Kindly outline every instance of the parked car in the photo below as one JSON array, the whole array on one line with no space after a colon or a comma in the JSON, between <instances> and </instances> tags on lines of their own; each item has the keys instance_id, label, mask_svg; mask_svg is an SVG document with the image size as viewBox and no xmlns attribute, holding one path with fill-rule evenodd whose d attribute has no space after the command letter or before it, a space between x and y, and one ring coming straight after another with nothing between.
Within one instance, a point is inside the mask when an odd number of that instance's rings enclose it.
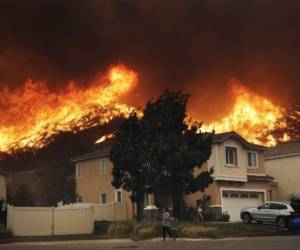
<instances>
[{"instance_id":1,"label":"parked car","mask_svg":"<svg viewBox=\"0 0 300 250\"><path fill-rule=\"evenodd\" d=\"M241 220L245 223L251 223L251 221L264 222L277 223L278 227L283 228L287 227L287 217L295 213L295 211L289 202L267 202L257 207L247 208L242 209L240 213Z\"/></svg>"}]
</instances>

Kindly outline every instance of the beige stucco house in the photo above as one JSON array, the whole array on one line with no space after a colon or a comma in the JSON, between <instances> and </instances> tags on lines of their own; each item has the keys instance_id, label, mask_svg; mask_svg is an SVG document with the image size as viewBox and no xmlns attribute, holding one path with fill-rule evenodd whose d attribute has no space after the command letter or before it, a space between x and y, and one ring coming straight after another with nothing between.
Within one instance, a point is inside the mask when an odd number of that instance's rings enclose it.
<instances>
[{"instance_id":1,"label":"beige stucco house","mask_svg":"<svg viewBox=\"0 0 300 250\"><path fill-rule=\"evenodd\" d=\"M186 205L195 207L196 200L202 198L203 194L211 197L211 209L215 209L217 213L225 212L229 213L232 221L236 221L240 219L240 210L245 207L252 206L257 206L266 201L275 199L275 184L272 177L266 174L264 159L264 152L267 148L254 144L248 142L238 134L234 132L228 132L215 135L212 147L212 153L209 159L199 171L205 170L213 168L214 172L213 174L214 182L203 193L199 192L185 196Z\"/></svg>"},{"instance_id":2,"label":"beige stucco house","mask_svg":"<svg viewBox=\"0 0 300 250\"><path fill-rule=\"evenodd\" d=\"M273 178L266 174L264 162L264 152L266 148L258 145L252 144L248 142L235 132L229 132L215 135L210 158L199 171L207 170L213 167L214 171L213 177L214 181L204 193L198 192L184 197L187 206L195 207L197 200L203 197L204 194L211 196L211 209L215 210L219 213L227 211L231 216L231 220L239 220L240 209L249 206L257 206L263 202L274 198L274 185ZM128 213L133 217L134 211L134 206L131 202L129 193L121 189L116 190L111 184L112 176L112 164L109 158L110 146L105 146L98 150L76 157L72 159L76 166L76 191L78 196L78 200L82 202L91 203L126 202L128 209ZM146 204L153 204L155 200L152 195L145 198Z\"/></svg>"},{"instance_id":3,"label":"beige stucco house","mask_svg":"<svg viewBox=\"0 0 300 250\"><path fill-rule=\"evenodd\" d=\"M266 173L271 174L276 180L277 184L277 199L280 201L286 201L290 200L291 196L300 196L300 141L296 142L291 142L283 143L271 148L266 152L265 157Z\"/></svg>"},{"instance_id":4,"label":"beige stucco house","mask_svg":"<svg viewBox=\"0 0 300 250\"><path fill-rule=\"evenodd\" d=\"M0 199L2 199L6 200L7 196L7 173L4 171L0 169Z\"/></svg>"},{"instance_id":5,"label":"beige stucco house","mask_svg":"<svg viewBox=\"0 0 300 250\"><path fill-rule=\"evenodd\" d=\"M75 164L76 170L75 169L77 202L106 204L114 202L124 202L126 208L127 218L133 218L134 214L134 206L131 201L129 193L122 189L116 189L112 186L111 182L113 178L111 173L112 171L112 163L109 159L109 154L111 146L107 145L98 150L81 155L72 159Z\"/></svg>"}]
</instances>

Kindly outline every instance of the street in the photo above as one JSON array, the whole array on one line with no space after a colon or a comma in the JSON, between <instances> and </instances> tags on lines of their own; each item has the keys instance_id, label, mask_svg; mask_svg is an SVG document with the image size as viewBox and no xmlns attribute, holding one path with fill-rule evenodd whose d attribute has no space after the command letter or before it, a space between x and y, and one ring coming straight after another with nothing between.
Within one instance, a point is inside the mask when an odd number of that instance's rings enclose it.
<instances>
[{"instance_id":1,"label":"street","mask_svg":"<svg viewBox=\"0 0 300 250\"><path fill-rule=\"evenodd\" d=\"M155 241L134 242L126 241L101 241L97 240L93 241L52 242L34 243L19 243L0 245L0 249L16 250L20 249L25 250L63 250L68 249L83 250L92 249L90 250L99 249L134 249L143 250L152 249L161 250L159 249L169 250L177 249L183 250L187 249L216 250L236 250L240 249L247 250L253 249L258 250L283 250L281 249L290 250L299 249L300 243L300 236L271 236L267 237L236 238L215 240L186 240L180 239L174 242L170 240L163 242L157 240Z\"/></svg>"}]
</instances>

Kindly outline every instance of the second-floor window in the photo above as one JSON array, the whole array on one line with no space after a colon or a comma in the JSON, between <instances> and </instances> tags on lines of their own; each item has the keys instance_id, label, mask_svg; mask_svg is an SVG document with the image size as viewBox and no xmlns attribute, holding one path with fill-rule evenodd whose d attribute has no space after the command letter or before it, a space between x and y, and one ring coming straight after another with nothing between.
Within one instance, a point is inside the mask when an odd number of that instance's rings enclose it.
<instances>
[{"instance_id":1,"label":"second-floor window","mask_svg":"<svg viewBox=\"0 0 300 250\"><path fill-rule=\"evenodd\" d=\"M255 152L247 152L247 166L250 168L257 168L257 153Z\"/></svg>"},{"instance_id":2,"label":"second-floor window","mask_svg":"<svg viewBox=\"0 0 300 250\"><path fill-rule=\"evenodd\" d=\"M237 166L237 148L233 147L227 147L225 148L226 158L226 165L233 166Z\"/></svg>"},{"instance_id":3,"label":"second-floor window","mask_svg":"<svg viewBox=\"0 0 300 250\"><path fill-rule=\"evenodd\" d=\"M76 178L80 178L82 175L82 168L80 164L77 164L76 167Z\"/></svg>"},{"instance_id":4,"label":"second-floor window","mask_svg":"<svg viewBox=\"0 0 300 250\"><path fill-rule=\"evenodd\" d=\"M103 192L102 194L101 192L100 199L100 203L105 204L107 203L107 193Z\"/></svg>"},{"instance_id":5,"label":"second-floor window","mask_svg":"<svg viewBox=\"0 0 300 250\"><path fill-rule=\"evenodd\" d=\"M118 202L122 202L123 200L122 194L122 190L120 189L116 190L115 191L115 201Z\"/></svg>"},{"instance_id":6,"label":"second-floor window","mask_svg":"<svg viewBox=\"0 0 300 250\"><path fill-rule=\"evenodd\" d=\"M102 175L102 176L107 174L107 163L106 159L101 159L100 164L100 175Z\"/></svg>"}]
</instances>

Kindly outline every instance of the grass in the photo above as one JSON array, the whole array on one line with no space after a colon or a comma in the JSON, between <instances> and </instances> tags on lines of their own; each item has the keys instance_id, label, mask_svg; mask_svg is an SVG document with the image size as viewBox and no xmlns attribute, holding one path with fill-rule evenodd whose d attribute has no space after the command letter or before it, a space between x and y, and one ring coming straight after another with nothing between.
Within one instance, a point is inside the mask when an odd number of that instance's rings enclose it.
<instances>
[{"instance_id":1,"label":"grass","mask_svg":"<svg viewBox=\"0 0 300 250\"><path fill-rule=\"evenodd\" d=\"M181 222L178 222L173 225L176 230L177 237L194 238L204 237L213 238L231 237L244 235L263 234L268 233L277 232L276 228L268 225L259 225L255 223L250 224L238 223L202 223L196 222L185 221ZM160 237L161 235L161 222L145 222L124 221L122 222L96 222L95 227L95 234L103 237L110 238L131 238L135 240L142 240Z\"/></svg>"}]
</instances>

